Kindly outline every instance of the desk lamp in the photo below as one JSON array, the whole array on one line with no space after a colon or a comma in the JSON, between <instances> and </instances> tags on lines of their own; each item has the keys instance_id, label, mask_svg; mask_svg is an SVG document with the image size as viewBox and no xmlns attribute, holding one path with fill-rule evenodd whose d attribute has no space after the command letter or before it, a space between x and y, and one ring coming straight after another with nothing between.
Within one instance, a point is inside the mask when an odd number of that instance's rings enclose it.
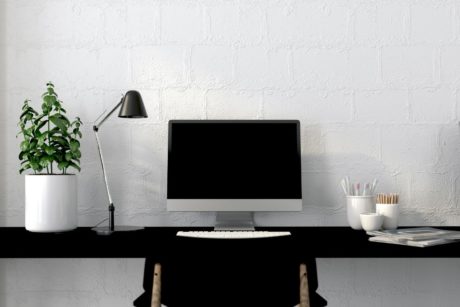
<instances>
[{"instance_id":1,"label":"desk lamp","mask_svg":"<svg viewBox=\"0 0 460 307\"><path fill-rule=\"evenodd\" d=\"M109 112L104 116L105 112L97 119L93 126L93 130L95 134L104 180L109 203L108 209L109 213L109 226L92 228L93 230L102 235L108 235L118 231L130 231L142 229L144 227L124 226L115 226L114 214L115 208L112 199L107 178L101 146L98 134L98 132L103 123L120 107L120 111L117 117L126 118L147 118L147 113L144 106L142 98L139 92L130 90L121 99L119 103Z\"/></svg>"}]
</instances>

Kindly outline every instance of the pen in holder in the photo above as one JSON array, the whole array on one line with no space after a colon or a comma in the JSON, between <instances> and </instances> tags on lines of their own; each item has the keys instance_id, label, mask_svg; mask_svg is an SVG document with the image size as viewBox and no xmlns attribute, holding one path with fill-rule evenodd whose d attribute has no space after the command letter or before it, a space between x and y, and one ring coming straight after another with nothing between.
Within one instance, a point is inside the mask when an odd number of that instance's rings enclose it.
<instances>
[{"instance_id":1,"label":"pen in holder","mask_svg":"<svg viewBox=\"0 0 460 307\"><path fill-rule=\"evenodd\" d=\"M347 217L348 223L353 229L358 230L363 229L361 222L360 214L363 213L375 212L375 198L374 193L378 180L374 179L372 183L352 183L347 175L346 177L342 179L340 183L347 200Z\"/></svg>"},{"instance_id":2,"label":"pen in holder","mask_svg":"<svg viewBox=\"0 0 460 307\"><path fill-rule=\"evenodd\" d=\"M378 194L377 197L376 212L384 217L383 222L383 229L392 230L398 227L399 216L400 212L399 203L399 194Z\"/></svg>"}]
</instances>

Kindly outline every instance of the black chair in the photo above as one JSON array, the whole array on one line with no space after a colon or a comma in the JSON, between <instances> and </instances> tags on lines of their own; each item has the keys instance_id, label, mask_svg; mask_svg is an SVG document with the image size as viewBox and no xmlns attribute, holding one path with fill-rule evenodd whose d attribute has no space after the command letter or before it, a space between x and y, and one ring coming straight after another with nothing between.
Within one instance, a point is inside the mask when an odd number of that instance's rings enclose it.
<instances>
[{"instance_id":1,"label":"black chair","mask_svg":"<svg viewBox=\"0 0 460 307\"><path fill-rule=\"evenodd\" d=\"M315 307L326 306L327 302L315 292L318 286L315 259L308 259L302 264L292 265L292 261L286 261L289 257L258 259L254 259L246 255L242 261L225 262L225 266L217 257L215 261L205 261L191 257L182 257L164 260L161 265L154 259L150 258L146 259L144 278L144 288L146 292L133 302L136 307L159 307L162 301L167 307L198 306L202 307L229 306L248 307L256 306L291 307L299 303L299 307Z\"/></svg>"}]
</instances>

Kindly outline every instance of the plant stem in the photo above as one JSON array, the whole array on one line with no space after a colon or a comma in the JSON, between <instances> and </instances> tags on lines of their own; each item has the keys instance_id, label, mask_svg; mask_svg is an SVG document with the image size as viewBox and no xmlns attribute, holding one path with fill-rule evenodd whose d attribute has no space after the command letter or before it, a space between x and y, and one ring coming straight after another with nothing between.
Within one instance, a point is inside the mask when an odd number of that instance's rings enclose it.
<instances>
[{"instance_id":1,"label":"plant stem","mask_svg":"<svg viewBox=\"0 0 460 307\"><path fill-rule=\"evenodd\" d=\"M50 127L49 112L48 115L48 120L47 124L48 128L48 136L47 134L48 142L48 146L50 146ZM53 172L53 164L52 160L50 164L51 168L51 175ZM49 174L49 171L48 172Z\"/></svg>"}]
</instances>

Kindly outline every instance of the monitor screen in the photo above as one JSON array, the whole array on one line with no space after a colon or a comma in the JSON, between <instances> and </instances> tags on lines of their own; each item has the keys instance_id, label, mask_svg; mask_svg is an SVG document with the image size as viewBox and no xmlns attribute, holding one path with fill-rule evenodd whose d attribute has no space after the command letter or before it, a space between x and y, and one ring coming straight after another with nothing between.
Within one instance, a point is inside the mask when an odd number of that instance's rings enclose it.
<instances>
[{"instance_id":1,"label":"monitor screen","mask_svg":"<svg viewBox=\"0 0 460 307\"><path fill-rule=\"evenodd\" d=\"M221 120L199 120L195 121L173 120L169 122L168 167L167 192L168 199L198 199L202 200L217 199L241 199L252 200L283 199L302 199L300 144L300 123L295 120L239 120L235 121Z\"/></svg>"}]
</instances>

